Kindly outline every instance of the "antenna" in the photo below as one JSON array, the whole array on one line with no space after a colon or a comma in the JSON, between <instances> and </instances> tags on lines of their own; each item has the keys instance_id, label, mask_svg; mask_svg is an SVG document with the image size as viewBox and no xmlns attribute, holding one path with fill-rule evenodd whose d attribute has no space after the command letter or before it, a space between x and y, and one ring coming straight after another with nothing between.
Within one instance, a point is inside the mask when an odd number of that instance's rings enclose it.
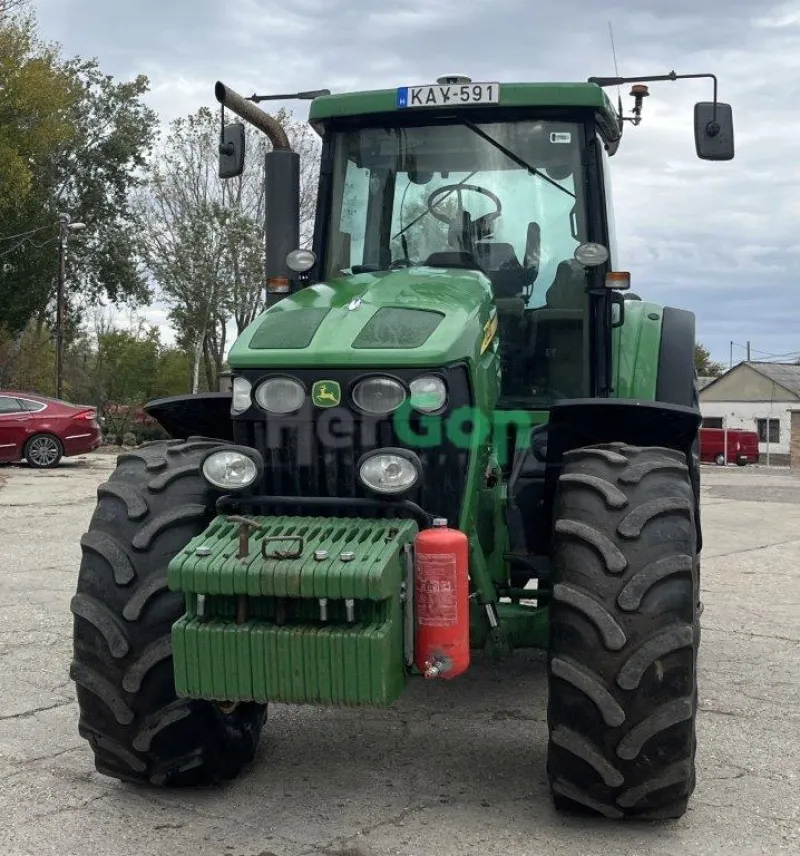
<instances>
[{"instance_id":1,"label":"antenna","mask_svg":"<svg viewBox=\"0 0 800 856\"><path fill-rule=\"evenodd\" d=\"M609 19L608 26L610 39L615 72L615 76L619 78L619 71L612 24ZM621 125L623 121L623 112L621 92L621 87L618 85L618 107L620 122Z\"/></svg>"}]
</instances>

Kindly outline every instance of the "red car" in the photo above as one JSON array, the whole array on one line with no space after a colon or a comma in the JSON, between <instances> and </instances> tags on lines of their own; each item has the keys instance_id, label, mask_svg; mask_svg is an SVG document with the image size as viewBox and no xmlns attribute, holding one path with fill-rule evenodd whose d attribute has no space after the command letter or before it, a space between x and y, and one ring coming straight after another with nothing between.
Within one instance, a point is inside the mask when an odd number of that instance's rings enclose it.
<instances>
[{"instance_id":1,"label":"red car","mask_svg":"<svg viewBox=\"0 0 800 856\"><path fill-rule=\"evenodd\" d=\"M0 462L13 462L25 459L30 466L37 468L54 468L62 458L92 452L102 444L102 433L96 418L96 407L74 405L64 401L26 392L0 391Z\"/></svg>"}]
</instances>

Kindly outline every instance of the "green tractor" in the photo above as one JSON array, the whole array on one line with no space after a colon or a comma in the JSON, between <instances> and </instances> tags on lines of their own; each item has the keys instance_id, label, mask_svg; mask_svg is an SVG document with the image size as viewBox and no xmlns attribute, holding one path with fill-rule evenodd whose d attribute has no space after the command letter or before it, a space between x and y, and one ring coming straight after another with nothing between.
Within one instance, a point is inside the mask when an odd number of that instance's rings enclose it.
<instances>
[{"instance_id":1,"label":"green tractor","mask_svg":"<svg viewBox=\"0 0 800 856\"><path fill-rule=\"evenodd\" d=\"M219 176L235 178L244 166L244 124L226 124L225 108L266 133L273 144L266 165L266 309L231 347L231 390L159 400L146 407L171 437L120 455L82 540L82 562L74 601L74 663L81 731L104 775L158 786L194 786L234 778L253 759L270 703L349 706L391 706L411 680L459 680L476 650L501 658L521 646L547 651L549 789L559 810L586 811L611 818L680 818L695 787L700 550L698 428L700 423L694 362L695 320L690 311L661 307L630 294L630 275L617 265L608 161L617 151L626 120L638 125L648 81L680 78L593 78L584 83L477 83L456 74L434 84L331 96L328 92L299 93L311 99L310 123L323 139L313 247L299 248L298 156L283 128L256 105L218 82L215 95L222 106ZM695 105L696 154L707 161L733 158L733 124L729 105L713 100ZM633 82L632 116L615 107L604 90Z\"/></svg>"}]
</instances>

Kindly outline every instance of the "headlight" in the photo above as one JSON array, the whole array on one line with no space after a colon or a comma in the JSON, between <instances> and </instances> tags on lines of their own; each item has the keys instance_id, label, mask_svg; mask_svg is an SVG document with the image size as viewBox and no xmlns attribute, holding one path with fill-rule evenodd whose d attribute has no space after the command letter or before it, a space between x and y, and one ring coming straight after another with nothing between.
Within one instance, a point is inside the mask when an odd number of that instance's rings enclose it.
<instances>
[{"instance_id":1,"label":"headlight","mask_svg":"<svg viewBox=\"0 0 800 856\"><path fill-rule=\"evenodd\" d=\"M259 468L253 457L235 450L221 449L210 452L202 462L202 474L206 481L215 487L224 490L241 490L247 488L255 482L259 474Z\"/></svg>"},{"instance_id":2,"label":"headlight","mask_svg":"<svg viewBox=\"0 0 800 856\"><path fill-rule=\"evenodd\" d=\"M231 409L233 413L241 413L247 410L251 405L252 401L251 397L252 389L251 383L246 379L242 377L234 377L232 387L232 398Z\"/></svg>"},{"instance_id":3,"label":"headlight","mask_svg":"<svg viewBox=\"0 0 800 856\"><path fill-rule=\"evenodd\" d=\"M412 381L410 385L411 399L411 405L417 410L427 413L431 413L439 410L445 405L447 398L447 389L443 380L435 376L423 376Z\"/></svg>"},{"instance_id":4,"label":"headlight","mask_svg":"<svg viewBox=\"0 0 800 856\"><path fill-rule=\"evenodd\" d=\"M393 495L406 492L415 486L421 476L421 465L414 454L403 450L385 450L369 454L359 463L359 475L363 484L371 490L377 493Z\"/></svg>"},{"instance_id":5,"label":"headlight","mask_svg":"<svg viewBox=\"0 0 800 856\"><path fill-rule=\"evenodd\" d=\"M291 413L300 409L305 401L306 395L305 389L300 382L288 377L274 377L263 382L256 389L255 396L257 403L264 409L270 412L282 414Z\"/></svg>"},{"instance_id":6,"label":"headlight","mask_svg":"<svg viewBox=\"0 0 800 856\"><path fill-rule=\"evenodd\" d=\"M397 381L387 377L372 377L361 381L355 386L352 393L354 402L361 410L374 415L383 415L393 412L404 402L406 395L404 387Z\"/></svg>"}]
</instances>

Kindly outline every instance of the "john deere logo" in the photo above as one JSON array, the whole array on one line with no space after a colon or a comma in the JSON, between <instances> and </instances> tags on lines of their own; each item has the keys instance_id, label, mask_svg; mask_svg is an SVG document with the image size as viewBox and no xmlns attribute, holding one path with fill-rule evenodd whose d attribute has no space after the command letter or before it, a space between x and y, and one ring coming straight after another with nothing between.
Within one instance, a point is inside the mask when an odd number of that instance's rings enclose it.
<instances>
[{"instance_id":1,"label":"john deere logo","mask_svg":"<svg viewBox=\"0 0 800 856\"><path fill-rule=\"evenodd\" d=\"M311 395L313 404L318 407L333 407L339 405L341 401L341 389L339 383L334 381L318 381L313 384Z\"/></svg>"}]
</instances>

